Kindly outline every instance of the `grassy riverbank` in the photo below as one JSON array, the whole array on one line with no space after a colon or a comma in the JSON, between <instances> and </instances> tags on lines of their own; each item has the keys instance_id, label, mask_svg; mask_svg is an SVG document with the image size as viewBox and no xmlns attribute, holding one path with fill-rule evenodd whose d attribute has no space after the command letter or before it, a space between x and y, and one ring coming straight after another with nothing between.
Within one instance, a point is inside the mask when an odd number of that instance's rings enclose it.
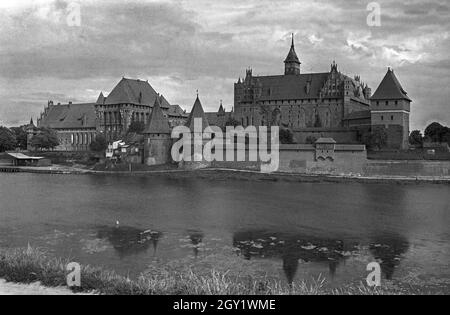
<instances>
[{"instance_id":1,"label":"grassy riverbank","mask_svg":"<svg viewBox=\"0 0 450 315\"><path fill-rule=\"evenodd\" d=\"M302 295L341 294L375 295L382 294L396 294L401 293L382 289L372 289L362 285L351 288L331 291L324 289L324 281L319 279L311 283L301 282L296 282L291 287L275 281L264 281L248 278L244 280L229 276L227 272L221 273L213 271L206 275L198 275L191 270L180 272L146 274L134 281L110 271L88 266L81 266L81 287L74 291L79 292L88 292L96 294L119 295L283 295L287 294ZM28 248L26 249L10 249L0 250L0 279L4 279L8 282L27 284L39 282L44 287L66 287L66 272L65 267L69 261L50 257L40 250Z\"/></svg>"}]
</instances>

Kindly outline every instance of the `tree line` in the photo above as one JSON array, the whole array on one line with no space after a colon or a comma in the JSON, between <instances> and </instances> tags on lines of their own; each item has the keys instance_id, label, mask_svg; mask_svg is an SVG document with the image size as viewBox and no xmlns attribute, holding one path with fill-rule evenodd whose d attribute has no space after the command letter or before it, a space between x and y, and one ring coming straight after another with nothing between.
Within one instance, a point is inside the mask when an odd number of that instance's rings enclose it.
<instances>
[{"instance_id":1,"label":"tree line","mask_svg":"<svg viewBox=\"0 0 450 315\"><path fill-rule=\"evenodd\" d=\"M409 141L411 145L418 146L422 146L424 142L441 143L447 143L450 147L450 127L444 126L437 122L433 122L426 128L423 135L420 130L416 130L412 131L409 137Z\"/></svg>"},{"instance_id":2,"label":"tree line","mask_svg":"<svg viewBox=\"0 0 450 315\"><path fill-rule=\"evenodd\" d=\"M0 125L0 152L9 151L18 149L23 150L27 149L28 140L28 136L25 126L8 128ZM30 145L39 150L51 150L59 145L59 140L56 131L49 128L36 128L33 133Z\"/></svg>"}]
</instances>

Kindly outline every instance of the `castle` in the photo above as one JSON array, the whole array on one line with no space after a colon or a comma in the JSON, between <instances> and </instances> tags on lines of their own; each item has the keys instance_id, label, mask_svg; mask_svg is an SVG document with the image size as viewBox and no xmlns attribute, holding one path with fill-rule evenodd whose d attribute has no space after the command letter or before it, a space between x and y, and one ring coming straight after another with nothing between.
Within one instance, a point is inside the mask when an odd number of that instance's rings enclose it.
<instances>
[{"instance_id":1,"label":"castle","mask_svg":"<svg viewBox=\"0 0 450 315\"><path fill-rule=\"evenodd\" d=\"M388 135L387 142L388 147L396 149L408 149L410 103L411 101L390 67L373 96L370 87L361 80L360 76L351 77L340 72L336 63L332 63L328 72L314 73L303 73L300 60L295 50L294 37L284 64L284 75L254 76L251 68L247 69L245 77L234 84L234 110L226 113L221 102L218 112L204 113L198 94L190 115L178 105L172 105L146 81L123 78L106 97L101 92L96 102L79 104L55 104L50 100L38 119L37 126L51 128L57 131L60 143L56 150L65 151L87 151L96 134L103 134L109 143L124 136L133 122L140 122L145 126L144 135L144 160L146 164L162 164L170 161L169 149L172 143L170 134L173 127L183 125L190 127L193 118L201 118L205 126L212 125L224 128L228 121L238 122L243 126L278 126L292 130L297 143L313 143L318 139L332 139L338 144L359 144L364 133L373 132L378 128L383 128Z\"/></svg>"},{"instance_id":2,"label":"castle","mask_svg":"<svg viewBox=\"0 0 450 315\"><path fill-rule=\"evenodd\" d=\"M235 117L243 126L256 125L254 126L275 125L291 129L298 143L305 143L309 137L317 138L330 137L341 143L353 143L360 142L362 133L376 128L383 127L387 129L389 147L399 149L407 149L408 145L410 105L411 101L396 77L393 70L389 69L374 95L368 85L362 82L360 76L350 77L340 72L335 62L331 63L330 71L321 73L302 73L301 68L301 63L295 50L294 37L288 54L284 62L284 75L262 76L254 76L251 69L247 69L244 80L239 79L234 85L234 103Z\"/></svg>"}]
</instances>

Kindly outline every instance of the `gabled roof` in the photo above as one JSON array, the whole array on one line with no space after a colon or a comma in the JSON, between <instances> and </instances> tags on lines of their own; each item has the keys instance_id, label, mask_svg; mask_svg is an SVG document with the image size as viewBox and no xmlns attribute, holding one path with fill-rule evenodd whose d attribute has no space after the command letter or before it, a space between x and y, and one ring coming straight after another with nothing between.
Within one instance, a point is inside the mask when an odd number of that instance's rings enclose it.
<instances>
[{"instance_id":1,"label":"gabled roof","mask_svg":"<svg viewBox=\"0 0 450 315\"><path fill-rule=\"evenodd\" d=\"M395 100L404 99L410 101L412 100L407 96L407 92L403 89L400 83L395 75L393 70L389 67L385 76L375 92L371 98L371 100Z\"/></svg>"},{"instance_id":2,"label":"gabled roof","mask_svg":"<svg viewBox=\"0 0 450 315\"><path fill-rule=\"evenodd\" d=\"M198 94L197 97L193 107L190 113L186 123L185 126L189 127L193 132L194 128L194 118L201 118L202 120L202 129L203 129L209 126L209 124L204 111L201 103L199 99Z\"/></svg>"},{"instance_id":3,"label":"gabled roof","mask_svg":"<svg viewBox=\"0 0 450 315\"><path fill-rule=\"evenodd\" d=\"M287 63L292 63L292 62L300 64L300 61L295 51L294 38L293 34L292 36L292 41L290 50L284 62Z\"/></svg>"},{"instance_id":4,"label":"gabled roof","mask_svg":"<svg viewBox=\"0 0 450 315\"><path fill-rule=\"evenodd\" d=\"M169 134L171 133L168 120L164 115L161 108L160 103L159 97L158 96L155 100L148 124L147 124L146 128L143 133L146 134Z\"/></svg>"},{"instance_id":5,"label":"gabled roof","mask_svg":"<svg viewBox=\"0 0 450 315\"><path fill-rule=\"evenodd\" d=\"M150 106L154 104L156 98L159 97L157 93L153 88L147 81L138 80L123 78L114 88L111 92L106 98L105 105L125 104L146 105ZM165 98L162 98L161 103L161 108L168 108L169 104Z\"/></svg>"},{"instance_id":6,"label":"gabled roof","mask_svg":"<svg viewBox=\"0 0 450 315\"><path fill-rule=\"evenodd\" d=\"M96 102L96 104L104 104L104 103L106 99L101 91L100 94Z\"/></svg>"},{"instance_id":7,"label":"gabled roof","mask_svg":"<svg viewBox=\"0 0 450 315\"><path fill-rule=\"evenodd\" d=\"M42 117L38 127L45 127L55 129L73 129L92 128L96 128L96 124L95 103L86 103L82 104L76 104L54 105L49 107L46 115Z\"/></svg>"},{"instance_id":8,"label":"gabled roof","mask_svg":"<svg viewBox=\"0 0 450 315\"><path fill-rule=\"evenodd\" d=\"M330 73L312 73L310 74L290 75L262 76L254 77L255 80L259 80L262 89L262 93L258 100L264 101L269 100L290 100L299 99L318 98L321 90L327 80ZM306 88L308 81L310 85L309 94Z\"/></svg>"}]
</instances>

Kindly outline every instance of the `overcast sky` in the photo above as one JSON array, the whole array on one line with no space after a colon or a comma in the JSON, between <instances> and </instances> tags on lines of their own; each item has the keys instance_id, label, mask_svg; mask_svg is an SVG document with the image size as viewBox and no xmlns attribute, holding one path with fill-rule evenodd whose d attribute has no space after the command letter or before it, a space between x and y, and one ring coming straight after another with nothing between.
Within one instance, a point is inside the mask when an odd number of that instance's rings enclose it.
<instances>
[{"instance_id":1,"label":"overcast sky","mask_svg":"<svg viewBox=\"0 0 450 315\"><path fill-rule=\"evenodd\" d=\"M173 104L180 104L189 111L194 103L197 88L206 111L216 111L222 99L227 110L231 110L233 99L233 83L245 74L246 67L252 67L255 75L282 74L284 69L283 61L289 50L291 33L295 33L296 49L302 64L302 72L325 72L330 70L330 63L335 59L341 71L350 76L357 74L375 90L386 72L388 66L393 67L398 78L412 100L411 129L422 129L430 122L435 121L450 124L449 96L450 45L449 41L450 7L447 0L378 1L381 7L381 27L367 26L367 6L370 1L354 0L314 1L304 0L221 0L125 1L121 0L101 1L63 1L0 0L0 124L11 126L28 122L31 116L36 117L50 98L55 102L94 102L101 90L107 95L122 77L146 79ZM80 8L80 26L73 25L76 19L70 19L76 12L77 3Z\"/></svg>"}]
</instances>

